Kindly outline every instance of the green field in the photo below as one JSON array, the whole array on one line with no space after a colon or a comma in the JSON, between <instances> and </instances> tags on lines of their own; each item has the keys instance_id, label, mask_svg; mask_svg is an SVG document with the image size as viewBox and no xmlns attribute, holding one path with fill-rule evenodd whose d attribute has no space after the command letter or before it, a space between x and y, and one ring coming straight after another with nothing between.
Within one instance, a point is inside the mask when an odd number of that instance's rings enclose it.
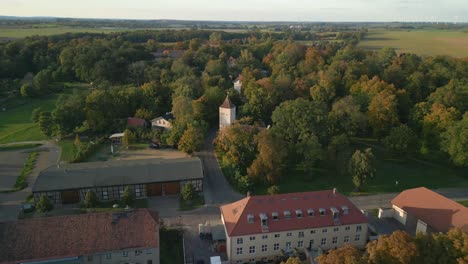
<instances>
[{"instance_id":1,"label":"green field","mask_svg":"<svg viewBox=\"0 0 468 264\"><path fill-rule=\"evenodd\" d=\"M68 33L108 33L115 32L128 31L132 29L120 28L89 28L67 27L44 27L42 28L0 28L0 38L23 38L28 36L39 35L54 35Z\"/></svg>"},{"instance_id":2,"label":"green field","mask_svg":"<svg viewBox=\"0 0 468 264\"><path fill-rule=\"evenodd\" d=\"M406 189L424 186L428 188L436 188L459 187L468 186L468 170L461 168L457 169L441 164L436 164L423 161L419 161L389 152L379 147L373 147L373 152L376 158L376 176L372 179L368 180L368 186L362 191L366 194L374 194L392 192L399 192ZM336 188L341 192L347 194L353 194L354 186L350 175L341 175L334 170L328 169L317 169L310 175L306 175L299 171L290 171L287 175L283 175L283 180L278 184L280 188L280 193L307 191L319 190ZM266 187L255 188L254 193L259 194L266 194ZM369 146L361 144L355 144L356 148L364 149ZM394 183L398 180L398 186Z\"/></svg>"},{"instance_id":3,"label":"green field","mask_svg":"<svg viewBox=\"0 0 468 264\"><path fill-rule=\"evenodd\" d=\"M376 50L381 48L388 47L394 48L400 53L413 53L426 56L445 55L461 58L468 57L468 33L460 31L447 31L439 30L417 31L387 30L384 29L380 30L370 30L365 39L360 42L359 46L363 48Z\"/></svg>"}]
</instances>

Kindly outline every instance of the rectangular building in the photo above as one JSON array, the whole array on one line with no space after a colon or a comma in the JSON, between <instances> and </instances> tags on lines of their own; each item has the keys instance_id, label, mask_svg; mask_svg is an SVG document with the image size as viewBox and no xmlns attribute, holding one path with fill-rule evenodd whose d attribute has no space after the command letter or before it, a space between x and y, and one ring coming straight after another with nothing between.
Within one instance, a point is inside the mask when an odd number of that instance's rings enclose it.
<instances>
[{"instance_id":1,"label":"rectangular building","mask_svg":"<svg viewBox=\"0 0 468 264\"><path fill-rule=\"evenodd\" d=\"M33 194L36 201L43 195L47 195L55 205L82 202L88 191L94 191L100 201L112 201L119 200L123 194L126 187L130 187L137 199L155 196L178 194L185 183L191 183L199 193L203 190L203 170L200 158L163 159L131 160L118 160L102 162L95 162L68 164L48 168L40 173L32 189Z\"/></svg>"},{"instance_id":2,"label":"rectangular building","mask_svg":"<svg viewBox=\"0 0 468 264\"><path fill-rule=\"evenodd\" d=\"M131 211L114 213L110 212L73 215L24 220L12 222L0 223L0 263L77 263L102 264L125 263L159 264L159 220L157 212L147 209L137 209Z\"/></svg>"},{"instance_id":3,"label":"rectangular building","mask_svg":"<svg viewBox=\"0 0 468 264\"><path fill-rule=\"evenodd\" d=\"M221 218L225 228L228 260L232 263L239 263L276 260L284 252L288 253L295 249L299 250L320 248L326 250L340 247L347 243L361 248L365 246L367 241L368 220L345 196L332 190L311 192L295 193L275 195L249 196L231 204L221 206Z\"/></svg>"}]
</instances>

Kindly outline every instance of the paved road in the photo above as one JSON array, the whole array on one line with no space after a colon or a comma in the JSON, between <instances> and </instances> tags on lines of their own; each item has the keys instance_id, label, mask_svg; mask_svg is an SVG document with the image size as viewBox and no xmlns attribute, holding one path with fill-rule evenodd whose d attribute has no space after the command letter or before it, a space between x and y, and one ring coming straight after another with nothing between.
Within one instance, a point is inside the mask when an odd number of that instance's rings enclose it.
<instances>
[{"instance_id":1,"label":"paved road","mask_svg":"<svg viewBox=\"0 0 468 264\"><path fill-rule=\"evenodd\" d=\"M59 148L51 142L38 142L44 144L37 148L39 155L36 161L35 167L31 173L26 179L28 187L22 190L17 192L7 193L0 193L0 222L8 221L12 221L16 220L19 212L21 203L25 201L28 196L32 193L31 189L36 179L40 172L50 166L56 165L59 159L60 155L60 148ZM31 151L29 150L17 150L20 151ZM24 143L30 143L29 141ZM16 144L20 144L19 142Z\"/></svg>"},{"instance_id":2,"label":"paved road","mask_svg":"<svg viewBox=\"0 0 468 264\"><path fill-rule=\"evenodd\" d=\"M385 208L386 207L391 207L390 201L400 193L386 193L388 194L383 194L367 196L354 196L348 198L360 209L373 209L381 207ZM468 200L468 188L445 188L441 189L434 189L432 190L444 196L453 200L458 201Z\"/></svg>"},{"instance_id":3,"label":"paved road","mask_svg":"<svg viewBox=\"0 0 468 264\"><path fill-rule=\"evenodd\" d=\"M196 153L196 154L202 161L204 168L205 174L204 185L205 203L209 205L216 205L228 203L238 200L245 196L234 191L225 178L221 170L218 162L215 156L214 151L213 141L216 136L216 130L212 130L209 134L201 151Z\"/></svg>"}]
</instances>

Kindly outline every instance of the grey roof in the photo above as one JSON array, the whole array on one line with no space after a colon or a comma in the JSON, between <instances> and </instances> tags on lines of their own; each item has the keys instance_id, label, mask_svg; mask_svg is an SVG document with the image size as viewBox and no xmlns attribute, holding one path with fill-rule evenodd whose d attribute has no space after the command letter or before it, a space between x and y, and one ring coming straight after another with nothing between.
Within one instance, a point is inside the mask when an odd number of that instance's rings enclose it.
<instances>
[{"instance_id":1,"label":"grey roof","mask_svg":"<svg viewBox=\"0 0 468 264\"><path fill-rule=\"evenodd\" d=\"M38 177L32 189L33 192L74 189L98 187L99 186L107 186L139 184L199 179L203 179L203 170L200 158L165 159L129 160L118 160L102 162L96 162L80 163L60 165L60 168L53 166L41 172Z\"/></svg>"}]
</instances>

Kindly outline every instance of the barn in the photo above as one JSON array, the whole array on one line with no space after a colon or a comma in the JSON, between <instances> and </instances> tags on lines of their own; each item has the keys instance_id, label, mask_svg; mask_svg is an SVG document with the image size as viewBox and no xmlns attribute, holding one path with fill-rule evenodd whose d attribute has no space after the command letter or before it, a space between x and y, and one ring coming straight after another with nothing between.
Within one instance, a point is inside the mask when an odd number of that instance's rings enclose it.
<instances>
[{"instance_id":1,"label":"barn","mask_svg":"<svg viewBox=\"0 0 468 264\"><path fill-rule=\"evenodd\" d=\"M202 164L199 158L166 159L128 160L120 160L101 162L95 162L68 164L48 168L40 173L32 189L33 194L36 201L44 194L56 205L78 203L84 200L85 195L90 190L94 192L100 201L115 201L121 198L126 187L130 187L136 198L140 199L155 196L177 195L185 184L192 183L198 192L203 191L203 180L204 174Z\"/></svg>"}]
</instances>

